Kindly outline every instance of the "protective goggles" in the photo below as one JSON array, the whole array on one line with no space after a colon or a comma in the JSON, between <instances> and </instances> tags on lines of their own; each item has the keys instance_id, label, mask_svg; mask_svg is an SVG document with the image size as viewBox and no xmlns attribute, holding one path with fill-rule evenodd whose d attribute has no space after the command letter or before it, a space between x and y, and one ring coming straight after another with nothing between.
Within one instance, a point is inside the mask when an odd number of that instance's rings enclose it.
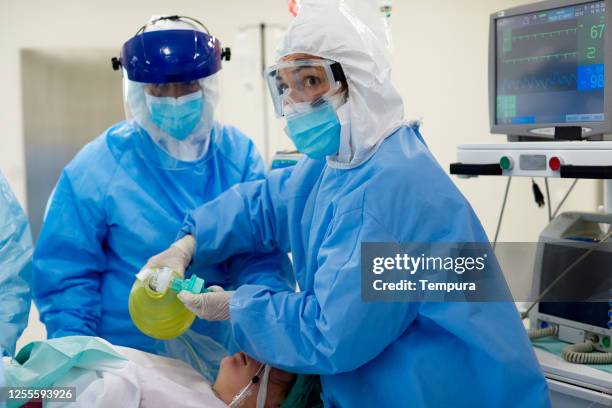
<instances>
[{"instance_id":1,"label":"protective goggles","mask_svg":"<svg viewBox=\"0 0 612 408\"><path fill-rule=\"evenodd\" d=\"M284 62L272 66L266 69L264 73L266 81L270 90L275 111L277 117L283 116L290 112L308 109L316 106L342 87L342 84L347 81L341 66L338 62L321 59L307 59Z\"/></svg>"}]
</instances>

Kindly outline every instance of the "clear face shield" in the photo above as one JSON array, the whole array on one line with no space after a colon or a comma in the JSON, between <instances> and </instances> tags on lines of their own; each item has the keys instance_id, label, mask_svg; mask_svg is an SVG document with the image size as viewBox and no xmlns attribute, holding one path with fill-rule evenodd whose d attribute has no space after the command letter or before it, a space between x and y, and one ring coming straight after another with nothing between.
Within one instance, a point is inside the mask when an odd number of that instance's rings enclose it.
<instances>
[{"instance_id":1,"label":"clear face shield","mask_svg":"<svg viewBox=\"0 0 612 408\"><path fill-rule=\"evenodd\" d=\"M347 81L339 63L333 61L321 59L304 59L279 63L266 69L265 76L271 95L276 115L278 117L307 112L326 102L330 102L337 108L346 98L343 86Z\"/></svg>"},{"instance_id":2,"label":"clear face shield","mask_svg":"<svg viewBox=\"0 0 612 408\"><path fill-rule=\"evenodd\" d=\"M171 156L183 161L191 161L199 159L205 153L210 133L214 124L214 113L218 102L219 94L217 73L201 79L182 82L158 83L143 83L130 80L124 72L123 80L124 100L125 111L127 119L135 122L138 128L142 128L157 144Z\"/></svg>"},{"instance_id":3,"label":"clear face shield","mask_svg":"<svg viewBox=\"0 0 612 408\"><path fill-rule=\"evenodd\" d=\"M175 15L155 18L140 28L134 36L124 43L120 57L112 59L113 69L123 71L123 97L127 119L134 122L135 128L144 132L166 153L175 160L190 162L200 159L206 152L214 122L214 113L219 98L218 74L223 59L229 60L231 54L229 48L222 48L218 39L209 33L208 29L198 21L188 17Z\"/></svg>"}]
</instances>

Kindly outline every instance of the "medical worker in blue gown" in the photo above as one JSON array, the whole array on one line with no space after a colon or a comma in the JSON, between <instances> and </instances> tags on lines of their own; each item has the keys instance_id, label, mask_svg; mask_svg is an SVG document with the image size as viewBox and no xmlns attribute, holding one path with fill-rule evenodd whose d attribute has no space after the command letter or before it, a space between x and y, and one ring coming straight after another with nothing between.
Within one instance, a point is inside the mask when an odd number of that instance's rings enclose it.
<instances>
[{"instance_id":1,"label":"medical worker in blue gown","mask_svg":"<svg viewBox=\"0 0 612 408\"><path fill-rule=\"evenodd\" d=\"M217 263L235 254L279 249L291 252L301 292L274 292L262 285L245 285L236 290L198 295L178 294L184 303L204 320L230 319L239 348L256 359L291 372L321 374L324 402L331 407L548 407L548 388L512 302L470 303L365 302L361 301L360 250L361 242L487 242L487 238L475 213L427 148L417 126L404 123L402 99L390 80L390 66L381 43L342 1L304 1L279 50L279 63L266 71L277 113L286 119L286 131L298 149L308 155L293 168L271 172L266 180L238 185L188 215L182 232L195 238L194 260Z\"/></svg>"},{"instance_id":2,"label":"medical worker in blue gown","mask_svg":"<svg viewBox=\"0 0 612 408\"><path fill-rule=\"evenodd\" d=\"M31 301L30 292L33 247L29 223L17 200L3 175L0 172L0 356L14 356L17 340L27 325ZM2 381L0 373L0 387Z\"/></svg>"},{"instance_id":3,"label":"medical worker in blue gown","mask_svg":"<svg viewBox=\"0 0 612 408\"><path fill-rule=\"evenodd\" d=\"M103 337L112 343L185 359L211 378L218 363L232 343L229 323L199 321L182 337L169 341L157 341L142 334L133 324L128 313L128 295L138 270L149 258L173 242L187 212L211 200L234 184L264 178L264 165L252 141L235 128L214 121L214 112L218 98L218 75L223 57L228 56L228 51L196 21L186 17L168 16L154 19L123 45L121 59L113 61L116 68L122 67L124 80L124 99L128 120L116 124L83 148L62 172L51 199L34 256L34 296L50 338L71 335L90 335ZM204 267L193 264L186 274L196 273L209 283L233 288L245 283L256 283L272 289L294 288L293 273L287 255L277 252L260 256L244 253ZM173 246L172 252L179 255L188 252L194 240L185 239ZM189 263L186 256L169 266L182 274ZM152 257L147 264L168 263Z\"/></svg>"}]
</instances>

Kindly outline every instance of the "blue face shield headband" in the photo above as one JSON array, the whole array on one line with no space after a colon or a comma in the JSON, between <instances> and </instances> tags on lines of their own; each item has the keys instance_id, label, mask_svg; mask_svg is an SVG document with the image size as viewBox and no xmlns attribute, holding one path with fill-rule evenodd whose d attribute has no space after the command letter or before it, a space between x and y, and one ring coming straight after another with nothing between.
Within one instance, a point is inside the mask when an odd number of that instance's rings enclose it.
<instances>
[{"instance_id":1,"label":"blue face shield headband","mask_svg":"<svg viewBox=\"0 0 612 408\"><path fill-rule=\"evenodd\" d=\"M129 80L142 83L157 83L186 82L200 79L211 75L221 70L221 60L229 61L231 56L230 48L222 48L219 40L210 34L204 25L198 21L189 17L181 16L167 16L158 19L142 27L136 34L123 45L120 58L112 58L113 69L118 70L123 67ZM196 24L203 27L205 32L186 29L179 29L152 31L144 32L147 26L154 24L161 20L185 21L191 24Z\"/></svg>"}]
</instances>

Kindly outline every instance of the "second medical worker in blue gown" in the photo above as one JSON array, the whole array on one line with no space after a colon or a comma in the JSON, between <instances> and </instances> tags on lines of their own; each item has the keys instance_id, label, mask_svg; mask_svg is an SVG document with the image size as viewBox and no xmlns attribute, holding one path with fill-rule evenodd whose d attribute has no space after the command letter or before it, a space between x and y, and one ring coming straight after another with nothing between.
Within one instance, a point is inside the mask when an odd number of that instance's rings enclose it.
<instances>
[{"instance_id":1,"label":"second medical worker in blue gown","mask_svg":"<svg viewBox=\"0 0 612 408\"><path fill-rule=\"evenodd\" d=\"M31 303L30 293L31 269L33 248L29 223L7 181L0 171L0 387L5 386L4 367L1 357L14 357L16 350L16 343L27 325ZM4 406L0 400L0 407Z\"/></svg>"},{"instance_id":2,"label":"second medical worker in blue gown","mask_svg":"<svg viewBox=\"0 0 612 408\"><path fill-rule=\"evenodd\" d=\"M183 347L186 338L209 366L214 367L232 341L228 323L197 322L182 339L163 342L144 336L131 322L128 312L128 295L136 273L147 259L173 242L187 211L211 200L236 183L259 179L264 176L264 165L251 140L235 128L214 122L214 112L218 97L217 73L221 68L222 50L220 42L192 19L171 17L152 20L123 46L121 60L124 78L124 97L128 119L113 126L85 147L65 168L53 193L34 256L34 296L50 338L71 335L89 335L103 337L112 343L182 358L199 367L188 347ZM279 253L259 257L241 255L202 269L195 265L188 271L196 271L207 283L233 287L243 283L256 282L278 288L292 287L292 271L287 257ZM192 243L182 242L172 248L179 255ZM189 260L171 265L178 272L183 272Z\"/></svg>"},{"instance_id":3,"label":"second medical worker in blue gown","mask_svg":"<svg viewBox=\"0 0 612 408\"><path fill-rule=\"evenodd\" d=\"M314 0L304 1L279 50L279 63L266 71L275 106L287 121L286 131L298 149L308 155L293 168L271 172L266 180L238 185L189 215L183 231L196 238L195 259L216 263L232 255L252 251L291 250L301 292L274 292L260 285L245 285L234 291L198 295L178 294L185 304L205 320L230 319L239 348L258 360L291 372L320 373L324 400L327 407L543 407L549 405L547 386L513 303L466 303L366 302L361 301L360 254L361 242L483 242L488 240L476 215L424 144L417 127L404 124L402 99L390 81L390 67L380 41L350 10L345 2Z\"/></svg>"},{"instance_id":4,"label":"second medical worker in blue gown","mask_svg":"<svg viewBox=\"0 0 612 408\"><path fill-rule=\"evenodd\" d=\"M30 290L33 245L29 222L4 176L0 172L0 356L14 356L16 351L16 343L27 325L31 301ZM3 366L0 362L0 372Z\"/></svg>"}]
</instances>

